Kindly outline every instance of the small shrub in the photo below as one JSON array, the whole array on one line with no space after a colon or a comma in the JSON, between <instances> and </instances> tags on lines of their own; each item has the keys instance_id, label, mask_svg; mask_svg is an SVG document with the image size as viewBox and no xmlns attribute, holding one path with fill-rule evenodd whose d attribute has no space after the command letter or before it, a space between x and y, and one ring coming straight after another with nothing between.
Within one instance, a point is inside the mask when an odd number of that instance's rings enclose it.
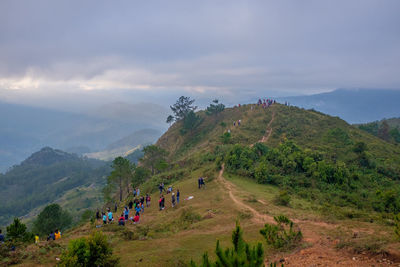
<instances>
[{"instance_id":1,"label":"small shrub","mask_svg":"<svg viewBox=\"0 0 400 267\"><path fill-rule=\"evenodd\" d=\"M269 224L265 224L264 228L260 230L260 234L263 235L268 245L276 249L289 249L295 247L302 239L302 232L299 230L297 231L293 229L294 225L292 221L285 216L281 215L279 216L273 217L277 224L275 225Z\"/></svg>"},{"instance_id":2,"label":"small shrub","mask_svg":"<svg viewBox=\"0 0 400 267\"><path fill-rule=\"evenodd\" d=\"M232 137L230 132L225 132L224 134L220 136L221 140L223 144L227 144L231 143L231 141Z\"/></svg>"},{"instance_id":3,"label":"small shrub","mask_svg":"<svg viewBox=\"0 0 400 267\"><path fill-rule=\"evenodd\" d=\"M279 192L279 193L275 198L275 200L274 200L277 205L285 206L289 206L291 198L291 197L287 191L285 190L283 190Z\"/></svg>"},{"instance_id":4,"label":"small shrub","mask_svg":"<svg viewBox=\"0 0 400 267\"><path fill-rule=\"evenodd\" d=\"M137 232L139 236L143 238L147 237L150 231L150 227L148 225L144 225L140 226L140 225L136 227L137 231Z\"/></svg>"},{"instance_id":5,"label":"small shrub","mask_svg":"<svg viewBox=\"0 0 400 267\"><path fill-rule=\"evenodd\" d=\"M112 248L110 244L109 244L105 235L99 232L94 232L87 238L80 238L70 241L67 251L62 254L60 266L66 266L64 267L75 266L118 266L119 260L117 257L112 254Z\"/></svg>"},{"instance_id":6,"label":"small shrub","mask_svg":"<svg viewBox=\"0 0 400 267\"><path fill-rule=\"evenodd\" d=\"M251 212L247 211L248 212L239 212L238 217L241 221L242 220L250 219L254 216L253 215Z\"/></svg>"},{"instance_id":7,"label":"small shrub","mask_svg":"<svg viewBox=\"0 0 400 267\"><path fill-rule=\"evenodd\" d=\"M249 202L253 203L257 203L258 202L257 198L253 195L250 195L247 200Z\"/></svg>"},{"instance_id":8,"label":"small shrub","mask_svg":"<svg viewBox=\"0 0 400 267\"><path fill-rule=\"evenodd\" d=\"M188 208L190 209L184 209L180 217L181 221L192 224L201 220L201 215L195 212L194 212L192 207Z\"/></svg>"},{"instance_id":9,"label":"small shrub","mask_svg":"<svg viewBox=\"0 0 400 267\"><path fill-rule=\"evenodd\" d=\"M121 233L123 239L127 240L128 241L137 239L137 236L134 234L135 233L125 228Z\"/></svg>"}]
</instances>

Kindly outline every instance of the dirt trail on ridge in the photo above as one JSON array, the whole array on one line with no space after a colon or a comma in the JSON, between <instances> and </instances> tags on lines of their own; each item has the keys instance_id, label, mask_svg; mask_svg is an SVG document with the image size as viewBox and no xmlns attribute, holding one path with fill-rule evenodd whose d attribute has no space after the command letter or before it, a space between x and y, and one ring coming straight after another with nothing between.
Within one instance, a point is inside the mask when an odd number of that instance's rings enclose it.
<instances>
[{"instance_id":1,"label":"dirt trail on ridge","mask_svg":"<svg viewBox=\"0 0 400 267\"><path fill-rule=\"evenodd\" d=\"M271 119L267 126L267 129L265 135L258 141L262 143L263 143L268 141L272 133L272 129L273 130L271 126L272 124L275 119L275 110L273 110Z\"/></svg>"},{"instance_id":2,"label":"dirt trail on ridge","mask_svg":"<svg viewBox=\"0 0 400 267\"><path fill-rule=\"evenodd\" d=\"M387 266L389 265L400 266L397 261L383 260L382 255L355 254L348 251L336 249L338 240L333 240L326 236L318 232L318 230L334 229L338 226L321 221L308 221L293 219L292 221L299 226L303 233L304 239L310 246L306 248L301 248L288 255L284 253L278 253L272 258L266 259L265 263L268 267L270 262L278 261L282 261L285 266L363 266ZM227 191L232 201L240 208L248 210L252 213L252 221L257 224L262 225L266 223L275 223L272 215L262 214L236 197L234 193L239 192L234 184L224 178L225 165L222 164L217 180ZM273 111L271 119L267 126L266 134L258 142L267 142L272 133L272 124L275 118L275 111ZM258 202L264 205L269 205L264 200L258 200Z\"/></svg>"}]
</instances>

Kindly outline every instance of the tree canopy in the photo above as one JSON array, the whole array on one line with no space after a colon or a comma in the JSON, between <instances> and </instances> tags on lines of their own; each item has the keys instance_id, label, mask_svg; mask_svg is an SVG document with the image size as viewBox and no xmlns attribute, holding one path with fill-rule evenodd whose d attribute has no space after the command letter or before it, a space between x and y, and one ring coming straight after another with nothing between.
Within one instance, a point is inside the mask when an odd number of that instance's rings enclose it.
<instances>
[{"instance_id":1,"label":"tree canopy","mask_svg":"<svg viewBox=\"0 0 400 267\"><path fill-rule=\"evenodd\" d=\"M169 155L167 151L155 145L148 145L150 146L146 146L143 150L144 154L143 158L140 161L143 165L151 170L151 174L154 175L156 170L161 171L160 168L156 168L160 166L160 162L166 162L166 156Z\"/></svg>"},{"instance_id":2,"label":"tree canopy","mask_svg":"<svg viewBox=\"0 0 400 267\"><path fill-rule=\"evenodd\" d=\"M220 104L218 99L214 99L211 104L207 107L206 114L209 115L217 115L225 109L225 105L221 103Z\"/></svg>"},{"instance_id":3,"label":"tree canopy","mask_svg":"<svg viewBox=\"0 0 400 267\"><path fill-rule=\"evenodd\" d=\"M190 97L181 96L176 102L173 106L170 106L171 109L174 115L175 116L170 115L167 119L167 123L169 123L173 121L173 120L178 121L183 119L192 111L194 112L197 108L197 106L192 105L195 101L194 99L190 99Z\"/></svg>"},{"instance_id":4,"label":"tree canopy","mask_svg":"<svg viewBox=\"0 0 400 267\"><path fill-rule=\"evenodd\" d=\"M107 179L107 185L109 189L117 187L119 192L119 200L122 201L123 193L123 188L126 187L129 194L129 188L132 177L133 171L135 167L135 165L130 163L131 162L127 159L122 157L118 157L113 160L112 166L113 170Z\"/></svg>"},{"instance_id":5,"label":"tree canopy","mask_svg":"<svg viewBox=\"0 0 400 267\"><path fill-rule=\"evenodd\" d=\"M34 231L41 235L45 235L57 229L64 229L71 225L72 221L72 217L68 212L63 210L58 204L50 204L43 209L40 213L37 218L34 222Z\"/></svg>"}]
</instances>

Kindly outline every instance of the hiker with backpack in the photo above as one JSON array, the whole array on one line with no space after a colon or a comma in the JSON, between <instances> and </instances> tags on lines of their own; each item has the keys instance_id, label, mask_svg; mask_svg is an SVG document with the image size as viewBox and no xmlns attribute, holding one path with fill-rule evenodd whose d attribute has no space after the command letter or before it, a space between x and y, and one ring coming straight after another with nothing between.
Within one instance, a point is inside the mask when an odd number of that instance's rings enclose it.
<instances>
[{"instance_id":1,"label":"hiker with backpack","mask_svg":"<svg viewBox=\"0 0 400 267\"><path fill-rule=\"evenodd\" d=\"M180 194L179 188L178 190L177 188L176 201L177 199L177 204L179 204Z\"/></svg>"}]
</instances>

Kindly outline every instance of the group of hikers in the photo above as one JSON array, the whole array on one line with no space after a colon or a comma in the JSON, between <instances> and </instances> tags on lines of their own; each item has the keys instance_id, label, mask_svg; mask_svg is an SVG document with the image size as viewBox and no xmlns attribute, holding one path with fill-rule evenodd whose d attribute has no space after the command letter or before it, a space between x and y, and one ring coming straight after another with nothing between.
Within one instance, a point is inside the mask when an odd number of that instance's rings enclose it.
<instances>
[{"instance_id":1,"label":"group of hikers","mask_svg":"<svg viewBox=\"0 0 400 267\"><path fill-rule=\"evenodd\" d=\"M146 207L150 207L151 201L151 197L148 193L146 196L140 196L140 188L133 188L133 194L134 200L130 200L130 202L124 208L118 220L118 225L124 226L128 221L132 221L134 224L138 224L140 220L140 216L142 216ZM179 188L175 193L171 185L165 190L163 183L160 183L159 188L160 191L159 208L160 211L165 209L165 198L162 192L166 192L166 194L171 194L171 206L174 207L179 204L180 198L180 193ZM107 213L97 210L96 215L96 219L98 220L102 219L103 224L111 224L114 220L114 215L109 206L107 209ZM114 208L114 213L116 213L118 209L117 203L115 203Z\"/></svg>"},{"instance_id":2,"label":"group of hikers","mask_svg":"<svg viewBox=\"0 0 400 267\"><path fill-rule=\"evenodd\" d=\"M240 126L241 124L241 120L240 119L238 120L233 122L233 126L237 126L235 125Z\"/></svg>"},{"instance_id":3,"label":"group of hikers","mask_svg":"<svg viewBox=\"0 0 400 267\"><path fill-rule=\"evenodd\" d=\"M56 240L60 239L61 237L61 230L60 232L57 228L54 232L51 232L47 238L47 241ZM37 235L35 235L35 243L38 243L39 241L39 236Z\"/></svg>"},{"instance_id":4,"label":"group of hikers","mask_svg":"<svg viewBox=\"0 0 400 267\"><path fill-rule=\"evenodd\" d=\"M140 196L140 188L134 188L133 193L135 199L130 201L124 208L118 220L118 225L124 226L126 222L131 221L135 224L139 223L140 217L144 212L146 202L146 207L150 207L151 200L151 196L148 194L145 196L138 197ZM109 206L107 209L107 213L98 211L97 209L96 215L96 219L98 220L102 219L103 224L112 223L114 220L114 215ZM118 209L117 203L115 203L114 208L114 212L116 213Z\"/></svg>"},{"instance_id":5,"label":"group of hikers","mask_svg":"<svg viewBox=\"0 0 400 267\"><path fill-rule=\"evenodd\" d=\"M165 190L164 185L164 183L160 183L159 186L160 197L159 202L159 209L160 211L165 209L165 198L163 194L163 192L166 192L166 194L170 194L171 192L171 206L174 207L178 204L179 204L180 198L180 192L178 188L175 196L175 192L173 192L173 188L172 185L167 188L167 190Z\"/></svg>"},{"instance_id":6,"label":"group of hikers","mask_svg":"<svg viewBox=\"0 0 400 267\"><path fill-rule=\"evenodd\" d=\"M267 108L273 104L276 103L276 100L271 99L267 98L269 99L259 99L257 103L257 106L262 106L264 109Z\"/></svg>"}]
</instances>

